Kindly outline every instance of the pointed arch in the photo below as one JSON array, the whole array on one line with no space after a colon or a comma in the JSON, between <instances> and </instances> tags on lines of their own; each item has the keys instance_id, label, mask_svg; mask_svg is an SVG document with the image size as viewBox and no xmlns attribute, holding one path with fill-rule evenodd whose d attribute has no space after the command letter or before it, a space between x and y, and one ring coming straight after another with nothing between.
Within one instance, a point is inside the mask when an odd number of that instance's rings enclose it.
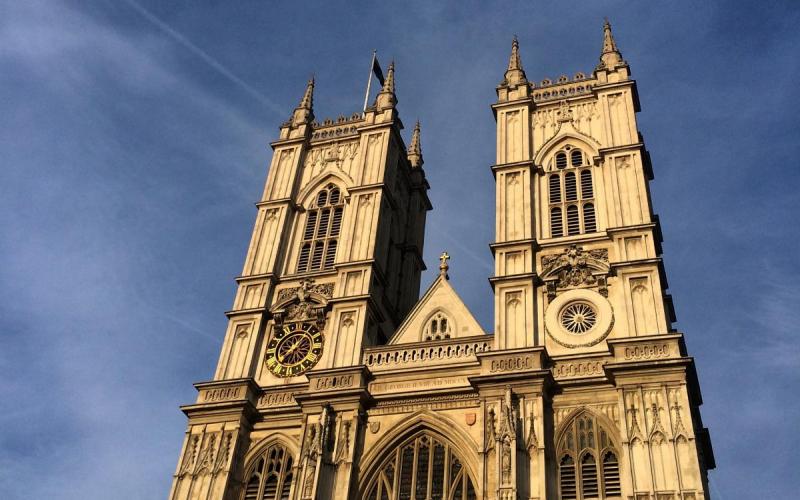
<instances>
[{"instance_id":1,"label":"pointed arch","mask_svg":"<svg viewBox=\"0 0 800 500\"><path fill-rule=\"evenodd\" d=\"M446 447L448 455L459 463L459 470L448 480L455 480L457 474L465 474L469 484L474 490L478 498L481 498L481 484L477 481L479 466L477 459L478 447L474 440L453 421L446 417L428 410L420 410L409 417L400 425L390 430L361 457L364 465L359 476L359 498L366 499L378 481L385 479L380 473L391 457L421 437L426 436ZM463 487L467 487L465 482Z\"/></svg>"},{"instance_id":2,"label":"pointed arch","mask_svg":"<svg viewBox=\"0 0 800 500\"><path fill-rule=\"evenodd\" d=\"M295 485L295 468L299 455L299 450L293 440L289 439L284 435L273 435L261 441L245 455L245 472L241 500L288 500Z\"/></svg>"},{"instance_id":3,"label":"pointed arch","mask_svg":"<svg viewBox=\"0 0 800 500\"><path fill-rule=\"evenodd\" d=\"M564 131L560 130L556 135L547 141L537 152L534 158L534 163L537 165L545 166L545 161L563 146L570 144L582 149L589 157L599 156L599 149L600 144L594 139L574 129L571 125L565 124Z\"/></svg>"},{"instance_id":4,"label":"pointed arch","mask_svg":"<svg viewBox=\"0 0 800 500\"><path fill-rule=\"evenodd\" d=\"M326 170L322 172L306 184L300 191L297 196L297 203L307 209L313 208L317 192L322 189L328 184L334 184L341 190L343 198L347 199L349 196L349 188L355 185L354 181L342 172Z\"/></svg>"},{"instance_id":5,"label":"pointed arch","mask_svg":"<svg viewBox=\"0 0 800 500\"><path fill-rule=\"evenodd\" d=\"M620 442L617 427L608 417L585 407L581 407L573 410L560 424L555 437L559 484L559 498L566 500L601 499L618 497L620 493Z\"/></svg>"},{"instance_id":6,"label":"pointed arch","mask_svg":"<svg viewBox=\"0 0 800 500\"><path fill-rule=\"evenodd\" d=\"M423 323L423 327L420 332L420 341L448 339L454 336L454 332L458 332L457 323L453 314L441 307L436 307L425 319Z\"/></svg>"}]
</instances>

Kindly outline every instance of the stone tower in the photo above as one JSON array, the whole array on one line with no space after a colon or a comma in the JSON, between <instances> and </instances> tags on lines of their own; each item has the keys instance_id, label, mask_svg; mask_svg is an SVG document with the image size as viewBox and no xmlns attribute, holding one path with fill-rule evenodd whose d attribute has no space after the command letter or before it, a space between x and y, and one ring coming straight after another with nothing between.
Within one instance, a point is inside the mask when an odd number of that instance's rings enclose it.
<instances>
[{"instance_id":1,"label":"stone tower","mask_svg":"<svg viewBox=\"0 0 800 500\"><path fill-rule=\"evenodd\" d=\"M635 120L639 106L635 84L606 21L600 62L592 74L532 83L523 70L517 38L493 108L497 124L496 189L496 236L493 245L494 333L485 333L449 283L449 255L442 254L438 275L418 299L426 212L430 210L417 122L406 149L396 108L393 64L372 107L362 114L316 123L313 114L313 79L289 121L282 124L255 224L214 380L197 384L198 402L181 408L190 419L170 494L173 500L449 499L682 500L707 498L706 471L715 467L710 442L699 415L700 395L692 358L687 356L682 334L672 329L673 313L662 265L658 219L652 212L648 187L653 172Z\"/></svg>"}]
</instances>

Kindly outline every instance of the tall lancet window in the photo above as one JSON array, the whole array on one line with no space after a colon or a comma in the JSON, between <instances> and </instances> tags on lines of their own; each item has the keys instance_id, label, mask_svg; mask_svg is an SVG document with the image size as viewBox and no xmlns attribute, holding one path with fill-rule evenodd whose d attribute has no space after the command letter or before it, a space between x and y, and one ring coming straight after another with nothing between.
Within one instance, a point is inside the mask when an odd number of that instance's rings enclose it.
<instances>
[{"instance_id":1,"label":"tall lancet window","mask_svg":"<svg viewBox=\"0 0 800 500\"><path fill-rule=\"evenodd\" d=\"M302 240L297 265L297 272L300 273L332 269L335 259L339 235L341 228L344 206L344 200L339 189L334 184L330 184L318 193L313 208L307 211L305 224L302 235Z\"/></svg>"},{"instance_id":2,"label":"tall lancet window","mask_svg":"<svg viewBox=\"0 0 800 500\"><path fill-rule=\"evenodd\" d=\"M567 146L554 156L552 168L553 172L548 176L549 211L550 227L550 237L569 236L597 232L597 227L592 172L586 156L581 150L571 146Z\"/></svg>"},{"instance_id":3,"label":"tall lancet window","mask_svg":"<svg viewBox=\"0 0 800 500\"><path fill-rule=\"evenodd\" d=\"M571 420L562 432L557 446L558 462L559 500L587 500L604 499L608 500L621 498L620 475L618 453L611 440L608 430L604 428L595 416L588 412L583 412Z\"/></svg>"},{"instance_id":4,"label":"tall lancet window","mask_svg":"<svg viewBox=\"0 0 800 500\"><path fill-rule=\"evenodd\" d=\"M473 481L456 449L442 437L426 430L416 434L395 449L390 450L378 468L373 472L367 483L365 500L477 500L477 494Z\"/></svg>"},{"instance_id":5,"label":"tall lancet window","mask_svg":"<svg viewBox=\"0 0 800 500\"><path fill-rule=\"evenodd\" d=\"M293 479L293 473L292 468L293 460L287 449L277 444L270 447L256 459L255 464L247 477L243 494L242 500L289 500Z\"/></svg>"}]
</instances>

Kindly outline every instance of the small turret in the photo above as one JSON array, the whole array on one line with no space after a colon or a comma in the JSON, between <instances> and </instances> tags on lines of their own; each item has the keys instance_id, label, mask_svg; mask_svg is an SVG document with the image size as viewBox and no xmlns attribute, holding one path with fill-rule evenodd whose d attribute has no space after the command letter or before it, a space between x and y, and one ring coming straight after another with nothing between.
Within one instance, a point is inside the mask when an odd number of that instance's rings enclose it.
<instances>
[{"instance_id":1,"label":"small turret","mask_svg":"<svg viewBox=\"0 0 800 500\"><path fill-rule=\"evenodd\" d=\"M313 109L313 93L315 82L313 75L308 82L302 99L301 100L298 106L294 111L292 117L292 126L296 127L303 124L307 124L312 122L314 118Z\"/></svg>"},{"instance_id":2,"label":"small turret","mask_svg":"<svg viewBox=\"0 0 800 500\"><path fill-rule=\"evenodd\" d=\"M509 62L508 67L504 75L504 79L501 85L515 86L527 83L526 75L522 67L521 60L519 54L519 43L516 35L515 35L512 42L512 49Z\"/></svg>"},{"instance_id":3,"label":"small turret","mask_svg":"<svg viewBox=\"0 0 800 500\"><path fill-rule=\"evenodd\" d=\"M623 59L617 47L612 33L611 26L607 18L604 20L604 34L603 49L597 69L602 69L613 70L621 66L626 66L627 64Z\"/></svg>"},{"instance_id":4,"label":"small turret","mask_svg":"<svg viewBox=\"0 0 800 500\"><path fill-rule=\"evenodd\" d=\"M407 151L407 156L412 167L413 168L421 168L424 162L421 151L420 136L420 122L417 120L416 124L413 131L411 141Z\"/></svg>"},{"instance_id":5,"label":"small turret","mask_svg":"<svg viewBox=\"0 0 800 500\"><path fill-rule=\"evenodd\" d=\"M383 87L377 96L375 105L378 111L386 109L394 108L397 103L395 92L394 71L395 71L394 64L394 60L389 65Z\"/></svg>"}]
</instances>

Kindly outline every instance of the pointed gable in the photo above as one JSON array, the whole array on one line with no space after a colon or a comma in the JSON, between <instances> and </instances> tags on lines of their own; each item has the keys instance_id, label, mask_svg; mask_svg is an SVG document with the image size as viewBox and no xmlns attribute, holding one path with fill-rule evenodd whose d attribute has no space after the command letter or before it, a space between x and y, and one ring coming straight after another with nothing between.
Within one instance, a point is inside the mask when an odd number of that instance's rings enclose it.
<instances>
[{"instance_id":1,"label":"pointed gable","mask_svg":"<svg viewBox=\"0 0 800 500\"><path fill-rule=\"evenodd\" d=\"M444 274L437 277L397 330L389 342L390 345L411 343L448 338L466 337L486 334L449 282Z\"/></svg>"}]
</instances>

